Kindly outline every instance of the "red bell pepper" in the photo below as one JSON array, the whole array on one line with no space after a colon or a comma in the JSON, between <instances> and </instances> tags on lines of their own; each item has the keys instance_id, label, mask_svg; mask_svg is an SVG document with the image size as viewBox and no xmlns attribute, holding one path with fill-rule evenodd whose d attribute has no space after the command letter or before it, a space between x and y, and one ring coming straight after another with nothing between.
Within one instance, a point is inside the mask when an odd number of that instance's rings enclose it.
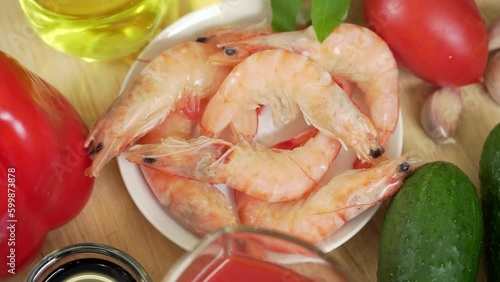
<instances>
[{"instance_id":1,"label":"red bell pepper","mask_svg":"<svg viewBox=\"0 0 500 282\"><path fill-rule=\"evenodd\" d=\"M11 57L0 51L0 279L15 275L38 255L48 232L67 223L79 214L88 201L94 184L94 179L84 175L84 170L91 164L83 145L88 129L75 109L60 92Z\"/></svg>"}]
</instances>

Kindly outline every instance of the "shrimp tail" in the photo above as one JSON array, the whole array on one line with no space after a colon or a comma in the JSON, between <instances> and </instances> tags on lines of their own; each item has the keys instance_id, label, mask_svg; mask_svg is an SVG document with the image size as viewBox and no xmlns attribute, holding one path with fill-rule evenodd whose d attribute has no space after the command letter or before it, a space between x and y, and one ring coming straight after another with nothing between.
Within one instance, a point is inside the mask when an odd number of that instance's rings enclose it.
<instances>
[{"instance_id":1,"label":"shrimp tail","mask_svg":"<svg viewBox=\"0 0 500 282\"><path fill-rule=\"evenodd\" d=\"M234 142L232 143L237 143L241 141L245 141L251 143L257 133L258 127L258 110L250 110L238 115L231 121L230 126L232 133L234 136Z\"/></svg>"}]
</instances>

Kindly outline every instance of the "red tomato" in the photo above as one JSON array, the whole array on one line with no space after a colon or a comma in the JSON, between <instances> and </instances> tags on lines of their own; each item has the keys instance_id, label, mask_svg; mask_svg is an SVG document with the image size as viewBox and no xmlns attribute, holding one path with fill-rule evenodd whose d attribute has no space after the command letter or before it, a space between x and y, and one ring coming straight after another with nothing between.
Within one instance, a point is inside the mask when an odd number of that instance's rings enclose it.
<instances>
[{"instance_id":1,"label":"red tomato","mask_svg":"<svg viewBox=\"0 0 500 282\"><path fill-rule=\"evenodd\" d=\"M474 0L364 0L364 14L366 25L386 41L400 64L416 75L427 81L440 86L458 87L482 81L488 55L488 46L487 29Z\"/></svg>"}]
</instances>

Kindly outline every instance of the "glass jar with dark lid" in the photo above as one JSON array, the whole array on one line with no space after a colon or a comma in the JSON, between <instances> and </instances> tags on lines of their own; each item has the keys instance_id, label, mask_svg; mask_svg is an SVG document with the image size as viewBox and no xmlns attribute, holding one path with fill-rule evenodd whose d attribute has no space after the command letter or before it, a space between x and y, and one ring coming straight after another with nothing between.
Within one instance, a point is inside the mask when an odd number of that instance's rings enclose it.
<instances>
[{"instance_id":1,"label":"glass jar with dark lid","mask_svg":"<svg viewBox=\"0 0 500 282\"><path fill-rule=\"evenodd\" d=\"M26 282L57 282L61 281L72 282L131 282L135 281L146 282L150 282L151 279L143 267L133 258L124 252L113 247L101 244L93 243L82 243L64 247L53 252L46 256L39 262L35 266L28 275Z\"/></svg>"}]
</instances>

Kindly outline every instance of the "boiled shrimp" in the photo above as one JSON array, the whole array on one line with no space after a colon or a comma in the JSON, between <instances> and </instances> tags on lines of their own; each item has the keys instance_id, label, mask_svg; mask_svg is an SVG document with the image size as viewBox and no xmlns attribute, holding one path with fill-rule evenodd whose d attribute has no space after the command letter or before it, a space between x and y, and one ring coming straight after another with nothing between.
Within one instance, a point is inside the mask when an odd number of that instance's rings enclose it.
<instances>
[{"instance_id":1,"label":"boiled shrimp","mask_svg":"<svg viewBox=\"0 0 500 282\"><path fill-rule=\"evenodd\" d=\"M209 183L189 179L162 172L146 166L140 165L141 171L148 185L157 199L177 221L189 228L199 236L203 236L213 232L221 227L229 225L237 225L239 221L225 195L216 187ZM191 117L187 116L182 112L174 111L169 114L165 120L160 125L140 139L137 143L144 144L151 144L160 143L161 139L173 136L180 138L190 138L196 123Z\"/></svg>"},{"instance_id":2,"label":"boiled shrimp","mask_svg":"<svg viewBox=\"0 0 500 282\"><path fill-rule=\"evenodd\" d=\"M189 104L197 104L202 99L210 96L216 92L220 84L230 71L231 67L223 67L207 64L208 57L219 50L213 45L194 42L185 42L170 48L163 52L152 60L141 72L138 78L120 95L116 99L103 115L99 118L87 137L84 146L90 148L89 153L94 162L86 171L86 175L97 176L105 164L132 145L141 137L161 123L172 110L180 109Z\"/></svg>"},{"instance_id":3,"label":"boiled shrimp","mask_svg":"<svg viewBox=\"0 0 500 282\"><path fill-rule=\"evenodd\" d=\"M300 31L286 32L258 36L230 43L221 44L224 50L210 57L210 63L221 65L236 65L255 52L271 49L282 49L301 54L316 62L334 77L354 82L364 94L364 100L368 107L370 117L379 132L379 143L384 145L395 129L399 116L399 74L396 61L387 44L378 36L368 29L354 24L344 23L339 26L320 44L312 26Z\"/></svg>"},{"instance_id":4,"label":"boiled shrimp","mask_svg":"<svg viewBox=\"0 0 500 282\"><path fill-rule=\"evenodd\" d=\"M393 195L402 185L404 179L420 165L421 161L408 155L404 155L393 160L383 162L372 168L346 171L332 178L328 183L313 190L299 199L292 201L277 203L270 203L253 198L243 193L236 193L236 198L239 217L243 224L285 232L315 244L335 232L347 222L356 217L369 208Z\"/></svg>"},{"instance_id":5,"label":"boiled shrimp","mask_svg":"<svg viewBox=\"0 0 500 282\"><path fill-rule=\"evenodd\" d=\"M224 226L239 224L239 220L233 211L224 194L213 185L209 183L192 180L182 177L172 175L144 166L140 166L142 172L149 186L160 203L165 206L171 215L182 224L188 227L199 236L207 235Z\"/></svg>"},{"instance_id":6,"label":"boiled shrimp","mask_svg":"<svg viewBox=\"0 0 500 282\"><path fill-rule=\"evenodd\" d=\"M315 137L310 138L303 146L298 146L292 150L269 149L258 145L251 146L247 144L237 145L221 139L216 139L203 136L187 140L176 138L166 138L161 144L141 145L133 146L127 153L127 160L179 176L206 182L225 184L234 189L263 200L272 202L289 200L297 198L316 186L320 178L327 172L341 147L339 142L319 132Z\"/></svg>"},{"instance_id":7,"label":"boiled shrimp","mask_svg":"<svg viewBox=\"0 0 500 282\"><path fill-rule=\"evenodd\" d=\"M283 50L268 50L253 54L235 67L224 81L217 92L209 101L201 120L202 134L209 136L218 136L236 116L262 105L272 107L274 124L286 124L294 120L301 112L307 122L317 128L323 133L333 138L337 138L347 147L353 149L360 158L371 162L383 153L383 148L377 141L377 131L371 122L332 79L328 73L312 61L303 56Z\"/></svg>"}]
</instances>

